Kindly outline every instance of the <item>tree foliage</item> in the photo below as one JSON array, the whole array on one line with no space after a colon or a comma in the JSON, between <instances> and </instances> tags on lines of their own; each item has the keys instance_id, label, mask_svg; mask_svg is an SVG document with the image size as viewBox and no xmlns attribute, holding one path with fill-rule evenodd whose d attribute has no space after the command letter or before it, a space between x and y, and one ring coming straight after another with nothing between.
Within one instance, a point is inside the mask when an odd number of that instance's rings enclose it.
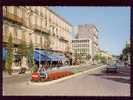
<instances>
[{"instance_id":1,"label":"tree foliage","mask_svg":"<svg viewBox=\"0 0 133 100\"><path fill-rule=\"evenodd\" d=\"M31 68L34 64L34 49L32 41L30 41L30 44L28 48L28 60Z\"/></svg>"},{"instance_id":2,"label":"tree foliage","mask_svg":"<svg viewBox=\"0 0 133 100\"><path fill-rule=\"evenodd\" d=\"M107 62L107 61L106 57L102 56L101 55L100 61L101 59L101 63L106 64Z\"/></svg>"},{"instance_id":3,"label":"tree foliage","mask_svg":"<svg viewBox=\"0 0 133 100\"><path fill-rule=\"evenodd\" d=\"M87 56L86 54L86 59L89 60L91 59L91 55L89 53Z\"/></svg>"},{"instance_id":4,"label":"tree foliage","mask_svg":"<svg viewBox=\"0 0 133 100\"><path fill-rule=\"evenodd\" d=\"M130 56L130 48L128 44L122 51L122 54L120 56L120 60L127 61L128 59L129 54Z\"/></svg>"},{"instance_id":5,"label":"tree foliage","mask_svg":"<svg viewBox=\"0 0 133 100\"><path fill-rule=\"evenodd\" d=\"M22 55L22 56L26 56L28 52L27 45L26 44L25 35L23 33L22 36L21 42L18 48L18 53Z\"/></svg>"},{"instance_id":6,"label":"tree foliage","mask_svg":"<svg viewBox=\"0 0 133 100\"><path fill-rule=\"evenodd\" d=\"M94 57L94 59L98 61L99 59L100 61L101 56L98 54L97 53Z\"/></svg>"},{"instance_id":7,"label":"tree foliage","mask_svg":"<svg viewBox=\"0 0 133 100\"><path fill-rule=\"evenodd\" d=\"M7 56L5 68L7 72L11 75L12 74L12 70L11 66L12 68L13 58L13 44L11 32L8 40L7 49L8 53L7 51Z\"/></svg>"},{"instance_id":8,"label":"tree foliage","mask_svg":"<svg viewBox=\"0 0 133 100\"><path fill-rule=\"evenodd\" d=\"M48 35L47 38L45 45L44 43L44 45L46 56L46 65L48 61L48 52L50 48L51 42L50 38L49 37Z\"/></svg>"}]
</instances>

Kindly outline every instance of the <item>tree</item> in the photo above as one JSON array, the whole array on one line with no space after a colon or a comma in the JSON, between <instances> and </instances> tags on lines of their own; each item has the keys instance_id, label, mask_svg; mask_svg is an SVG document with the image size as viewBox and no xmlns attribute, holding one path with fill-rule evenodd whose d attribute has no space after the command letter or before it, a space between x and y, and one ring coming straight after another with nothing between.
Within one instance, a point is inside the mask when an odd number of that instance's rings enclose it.
<instances>
[{"instance_id":1,"label":"tree","mask_svg":"<svg viewBox=\"0 0 133 100\"><path fill-rule=\"evenodd\" d=\"M28 59L30 67L32 67L34 64L34 49L32 41L30 41L30 44L28 48Z\"/></svg>"},{"instance_id":2,"label":"tree","mask_svg":"<svg viewBox=\"0 0 133 100\"><path fill-rule=\"evenodd\" d=\"M100 58L100 57L97 53L94 57L94 58L97 62Z\"/></svg>"},{"instance_id":3,"label":"tree","mask_svg":"<svg viewBox=\"0 0 133 100\"><path fill-rule=\"evenodd\" d=\"M8 53L7 51L7 58L5 68L9 75L13 74L12 73L12 69L11 66L12 68L13 56L13 44L11 32L8 40L7 49Z\"/></svg>"},{"instance_id":4,"label":"tree","mask_svg":"<svg viewBox=\"0 0 133 100\"><path fill-rule=\"evenodd\" d=\"M128 59L128 55L130 54L130 48L131 47L127 46L123 49L122 54L123 52L122 56L123 55L122 59L125 61L129 60Z\"/></svg>"},{"instance_id":5,"label":"tree","mask_svg":"<svg viewBox=\"0 0 133 100\"><path fill-rule=\"evenodd\" d=\"M128 58L130 54L130 45L126 44L126 47L122 50L122 54L119 56L119 60L124 61L126 61L124 62L128 61Z\"/></svg>"},{"instance_id":6,"label":"tree","mask_svg":"<svg viewBox=\"0 0 133 100\"><path fill-rule=\"evenodd\" d=\"M101 63L106 64L107 63L107 59L103 56L101 56Z\"/></svg>"},{"instance_id":7,"label":"tree","mask_svg":"<svg viewBox=\"0 0 133 100\"><path fill-rule=\"evenodd\" d=\"M28 52L26 43L25 36L23 33L22 36L21 42L19 46L18 53L19 53L23 56L22 57L27 55Z\"/></svg>"},{"instance_id":8,"label":"tree","mask_svg":"<svg viewBox=\"0 0 133 100\"><path fill-rule=\"evenodd\" d=\"M123 60L123 56L124 55L120 54L119 59L120 60L122 61Z\"/></svg>"},{"instance_id":9,"label":"tree","mask_svg":"<svg viewBox=\"0 0 133 100\"><path fill-rule=\"evenodd\" d=\"M82 56L81 54L82 58L86 55L86 49L81 49L81 52Z\"/></svg>"},{"instance_id":10,"label":"tree","mask_svg":"<svg viewBox=\"0 0 133 100\"><path fill-rule=\"evenodd\" d=\"M96 54L94 57L94 58L96 61L100 61L101 59L101 55L100 54Z\"/></svg>"},{"instance_id":11,"label":"tree","mask_svg":"<svg viewBox=\"0 0 133 100\"><path fill-rule=\"evenodd\" d=\"M72 64L72 57L70 51L70 46L68 44L65 49L65 54L64 52L65 56L69 59L69 64Z\"/></svg>"},{"instance_id":12,"label":"tree","mask_svg":"<svg viewBox=\"0 0 133 100\"><path fill-rule=\"evenodd\" d=\"M44 46L46 54L46 63L45 64L49 63L48 62L48 52L50 48L51 42L49 36L47 36L47 38L46 42Z\"/></svg>"},{"instance_id":13,"label":"tree","mask_svg":"<svg viewBox=\"0 0 133 100\"><path fill-rule=\"evenodd\" d=\"M89 53L87 56L86 54L86 59L89 60L91 59L91 57Z\"/></svg>"},{"instance_id":14,"label":"tree","mask_svg":"<svg viewBox=\"0 0 133 100\"><path fill-rule=\"evenodd\" d=\"M66 46L65 51L65 56L68 57L69 57L68 54L70 50L70 47L68 46Z\"/></svg>"},{"instance_id":15,"label":"tree","mask_svg":"<svg viewBox=\"0 0 133 100\"><path fill-rule=\"evenodd\" d=\"M77 52L77 50L74 50L75 61L76 65L78 63L79 55Z\"/></svg>"}]
</instances>

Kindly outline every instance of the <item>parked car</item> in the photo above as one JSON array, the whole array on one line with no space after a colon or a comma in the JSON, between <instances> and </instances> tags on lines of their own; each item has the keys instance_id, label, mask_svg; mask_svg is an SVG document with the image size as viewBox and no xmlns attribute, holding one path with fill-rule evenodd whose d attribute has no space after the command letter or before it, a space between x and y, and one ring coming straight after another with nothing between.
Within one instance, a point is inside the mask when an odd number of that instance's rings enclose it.
<instances>
[{"instance_id":1,"label":"parked car","mask_svg":"<svg viewBox=\"0 0 133 100\"><path fill-rule=\"evenodd\" d=\"M108 64L106 68L106 72L113 72L117 73L118 71L118 66L115 64Z\"/></svg>"}]
</instances>

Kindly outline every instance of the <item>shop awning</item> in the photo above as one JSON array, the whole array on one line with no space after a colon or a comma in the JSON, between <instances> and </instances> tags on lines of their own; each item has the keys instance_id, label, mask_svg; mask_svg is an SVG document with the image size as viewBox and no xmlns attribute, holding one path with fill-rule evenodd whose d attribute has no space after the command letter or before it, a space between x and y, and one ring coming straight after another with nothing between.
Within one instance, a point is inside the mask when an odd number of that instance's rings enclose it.
<instances>
[{"instance_id":1,"label":"shop awning","mask_svg":"<svg viewBox=\"0 0 133 100\"><path fill-rule=\"evenodd\" d=\"M69 60L65 57L66 56L54 54L51 54L47 56L52 60L50 61L64 61L62 62L67 61Z\"/></svg>"},{"instance_id":2,"label":"shop awning","mask_svg":"<svg viewBox=\"0 0 133 100\"><path fill-rule=\"evenodd\" d=\"M48 62L49 61L52 60L48 57L47 57L46 52L43 50L35 50L34 53L34 60L38 62L41 61L41 62L45 62L47 58Z\"/></svg>"},{"instance_id":3,"label":"shop awning","mask_svg":"<svg viewBox=\"0 0 133 100\"><path fill-rule=\"evenodd\" d=\"M48 58L50 58L50 61L59 61L59 59L56 55L52 54L50 54L49 53Z\"/></svg>"},{"instance_id":4,"label":"shop awning","mask_svg":"<svg viewBox=\"0 0 133 100\"><path fill-rule=\"evenodd\" d=\"M34 57L35 61L40 62L38 61L45 62L47 58L47 61L64 61L62 62L67 61L69 60L64 56L66 55L59 55L54 53L50 54L46 54L46 51L44 50L35 49L34 53Z\"/></svg>"}]
</instances>

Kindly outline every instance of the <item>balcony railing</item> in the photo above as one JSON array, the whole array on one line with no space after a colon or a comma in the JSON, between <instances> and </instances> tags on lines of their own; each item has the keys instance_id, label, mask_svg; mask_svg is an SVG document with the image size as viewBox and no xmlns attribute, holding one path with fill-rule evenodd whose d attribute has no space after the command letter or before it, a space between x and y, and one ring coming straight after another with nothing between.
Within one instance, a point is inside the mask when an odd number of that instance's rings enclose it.
<instances>
[{"instance_id":1,"label":"balcony railing","mask_svg":"<svg viewBox=\"0 0 133 100\"><path fill-rule=\"evenodd\" d=\"M20 44L23 39L17 38L15 37L11 37L14 39L12 40L14 44ZM3 42L8 42L9 36L5 35L3 35ZM29 41L25 40L28 45L29 43Z\"/></svg>"},{"instance_id":2,"label":"balcony railing","mask_svg":"<svg viewBox=\"0 0 133 100\"><path fill-rule=\"evenodd\" d=\"M23 23L23 21L22 17L20 17L7 11L5 12L4 13L4 17L7 19L15 22L21 24Z\"/></svg>"},{"instance_id":3,"label":"balcony railing","mask_svg":"<svg viewBox=\"0 0 133 100\"><path fill-rule=\"evenodd\" d=\"M34 24L33 26L35 31L38 31L44 33L48 35L50 35L50 31L49 33L48 29L42 27L37 25L38 24Z\"/></svg>"},{"instance_id":4,"label":"balcony railing","mask_svg":"<svg viewBox=\"0 0 133 100\"><path fill-rule=\"evenodd\" d=\"M68 42L70 41L65 38L61 36L59 39L59 40L67 42Z\"/></svg>"},{"instance_id":5,"label":"balcony railing","mask_svg":"<svg viewBox=\"0 0 133 100\"><path fill-rule=\"evenodd\" d=\"M3 33L3 42L7 42L8 40L7 35L4 35Z\"/></svg>"}]
</instances>

